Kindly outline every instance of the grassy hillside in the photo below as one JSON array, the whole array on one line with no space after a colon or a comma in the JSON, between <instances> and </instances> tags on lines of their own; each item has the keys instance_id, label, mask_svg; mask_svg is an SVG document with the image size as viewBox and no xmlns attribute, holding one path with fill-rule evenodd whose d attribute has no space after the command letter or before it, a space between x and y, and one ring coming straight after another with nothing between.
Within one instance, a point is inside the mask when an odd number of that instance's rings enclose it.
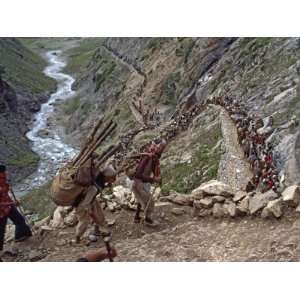
<instances>
[{"instance_id":1,"label":"grassy hillside","mask_svg":"<svg viewBox=\"0 0 300 300\"><path fill-rule=\"evenodd\" d=\"M0 38L0 65L6 69L3 78L18 90L21 90L27 93L36 94L40 94L55 88L55 81L43 74L43 71L46 66L46 62L41 57L24 46L19 40L12 38Z\"/></svg>"}]
</instances>

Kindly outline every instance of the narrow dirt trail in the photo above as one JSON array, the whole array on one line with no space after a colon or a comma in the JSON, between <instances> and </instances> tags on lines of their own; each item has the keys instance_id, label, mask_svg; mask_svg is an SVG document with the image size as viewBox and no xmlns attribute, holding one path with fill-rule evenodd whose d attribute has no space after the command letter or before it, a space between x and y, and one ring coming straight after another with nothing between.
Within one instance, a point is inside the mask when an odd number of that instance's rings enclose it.
<instances>
[{"instance_id":1,"label":"narrow dirt trail","mask_svg":"<svg viewBox=\"0 0 300 300\"><path fill-rule=\"evenodd\" d=\"M113 228L113 239L112 243L118 251L118 257L114 260L119 262L138 261L256 261L300 261L300 221L295 213L286 214L281 220L271 219L264 219L252 217L216 219L212 217L191 218L191 208L186 207L186 212L182 215L176 216L171 213L171 209L175 205L165 205L157 208L161 223L160 227L155 229L132 223L132 212L121 211ZM45 249L49 254L41 260L46 261L74 261L89 251L103 246L102 242L93 243L89 246L83 245L71 245L67 242L74 234L74 228L66 228L46 233L39 242L34 240L35 249ZM24 261L24 257L19 257L20 261Z\"/></svg>"},{"instance_id":2,"label":"narrow dirt trail","mask_svg":"<svg viewBox=\"0 0 300 300\"><path fill-rule=\"evenodd\" d=\"M300 257L300 225L296 215L290 215L281 220L268 220L257 218L229 219L215 219L212 217L206 217L199 220L193 220L178 225L172 228L166 230L145 235L139 239L122 241L115 243L119 253L117 261L299 261Z\"/></svg>"},{"instance_id":3,"label":"narrow dirt trail","mask_svg":"<svg viewBox=\"0 0 300 300\"><path fill-rule=\"evenodd\" d=\"M243 151L238 142L237 130L235 125L226 111L221 107L220 114L220 118L222 126L223 144L225 151L221 158L218 171L218 179L228 184L236 189L244 189L248 182L252 178L252 174L249 163L245 159Z\"/></svg>"},{"instance_id":4,"label":"narrow dirt trail","mask_svg":"<svg viewBox=\"0 0 300 300\"><path fill-rule=\"evenodd\" d=\"M127 61L123 58L122 59L121 55L112 49L105 45L102 45L103 48L116 60L120 63L126 66L128 69L137 74L142 78L143 82L147 79L146 78L145 74L139 70L132 64Z\"/></svg>"}]
</instances>

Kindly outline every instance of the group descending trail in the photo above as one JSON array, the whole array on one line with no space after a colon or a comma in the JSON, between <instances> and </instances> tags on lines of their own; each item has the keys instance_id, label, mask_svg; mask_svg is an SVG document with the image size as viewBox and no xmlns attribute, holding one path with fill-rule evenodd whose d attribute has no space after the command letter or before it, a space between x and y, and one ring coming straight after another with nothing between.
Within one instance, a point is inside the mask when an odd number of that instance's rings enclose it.
<instances>
[{"instance_id":1,"label":"group descending trail","mask_svg":"<svg viewBox=\"0 0 300 300\"><path fill-rule=\"evenodd\" d=\"M223 182L228 184L235 189L244 189L249 181L253 176L249 163L246 161L244 153L238 141L238 136L236 127L234 123L231 119L226 110L220 107L220 117L223 140L223 145L225 152L222 156L219 166L218 175L218 179Z\"/></svg>"}]
</instances>

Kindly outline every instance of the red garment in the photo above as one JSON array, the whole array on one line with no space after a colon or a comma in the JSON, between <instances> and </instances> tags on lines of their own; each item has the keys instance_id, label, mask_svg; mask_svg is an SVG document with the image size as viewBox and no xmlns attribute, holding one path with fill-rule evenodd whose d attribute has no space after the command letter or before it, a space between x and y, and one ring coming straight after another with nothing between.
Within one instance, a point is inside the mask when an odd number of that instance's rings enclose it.
<instances>
[{"instance_id":1,"label":"red garment","mask_svg":"<svg viewBox=\"0 0 300 300\"><path fill-rule=\"evenodd\" d=\"M9 191L9 186L7 182L5 173L0 173L0 218L6 217L9 213L12 207L13 203L13 202L8 193Z\"/></svg>"},{"instance_id":2,"label":"red garment","mask_svg":"<svg viewBox=\"0 0 300 300\"><path fill-rule=\"evenodd\" d=\"M270 164L273 162L272 154L267 154L265 157L265 161Z\"/></svg>"},{"instance_id":3,"label":"red garment","mask_svg":"<svg viewBox=\"0 0 300 300\"><path fill-rule=\"evenodd\" d=\"M143 181L144 182L154 183L154 179L151 175L152 172L155 177L160 177L160 166L159 159L156 155L152 156L150 155L142 158L139 163L137 167L136 172L134 177Z\"/></svg>"},{"instance_id":4,"label":"red garment","mask_svg":"<svg viewBox=\"0 0 300 300\"><path fill-rule=\"evenodd\" d=\"M274 187L274 183L270 178L267 183L267 184L269 188L270 189L272 189Z\"/></svg>"}]
</instances>

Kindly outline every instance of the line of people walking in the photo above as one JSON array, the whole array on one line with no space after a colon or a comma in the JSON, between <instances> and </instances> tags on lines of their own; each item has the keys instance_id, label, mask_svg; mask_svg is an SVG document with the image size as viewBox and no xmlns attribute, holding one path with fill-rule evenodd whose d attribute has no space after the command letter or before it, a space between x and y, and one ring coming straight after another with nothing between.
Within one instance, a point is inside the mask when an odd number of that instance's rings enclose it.
<instances>
[{"instance_id":1,"label":"line of people walking","mask_svg":"<svg viewBox=\"0 0 300 300\"><path fill-rule=\"evenodd\" d=\"M211 100L211 104L219 105L223 107L228 113L230 117L237 127L238 139L241 146L253 172L253 177L246 187L247 191L251 191L257 189L263 192L271 189L277 193L280 186L279 174L276 167L276 163L274 160L274 150L273 146L267 139L273 131L273 117L268 117L266 124L262 119L249 114L245 106L237 101L226 96L224 97L216 97Z\"/></svg>"}]
</instances>

